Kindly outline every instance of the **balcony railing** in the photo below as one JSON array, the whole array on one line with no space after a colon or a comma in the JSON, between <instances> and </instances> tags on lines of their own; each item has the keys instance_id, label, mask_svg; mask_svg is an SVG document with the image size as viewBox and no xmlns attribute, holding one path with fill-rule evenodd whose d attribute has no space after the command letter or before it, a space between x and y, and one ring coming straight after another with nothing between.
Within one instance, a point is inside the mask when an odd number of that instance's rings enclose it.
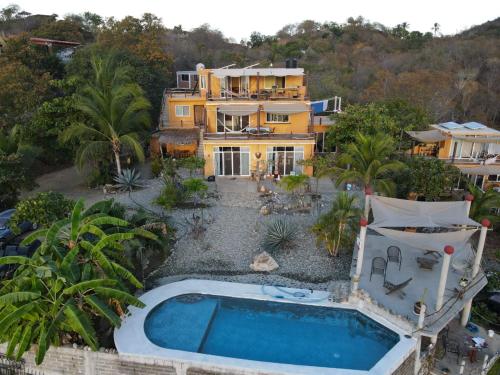
<instances>
[{"instance_id":1,"label":"balcony railing","mask_svg":"<svg viewBox=\"0 0 500 375\"><path fill-rule=\"evenodd\" d=\"M263 89L252 91L245 90L237 92L229 90L222 90L218 96L210 92L207 97L210 100L307 100L308 98L305 94L305 86L293 88L283 88Z\"/></svg>"},{"instance_id":2,"label":"balcony railing","mask_svg":"<svg viewBox=\"0 0 500 375\"><path fill-rule=\"evenodd\" d=\"M164 96L170 98L184 98L201 97L201 95L198 89L191 89L175 88L171 88L173 89L169 89L165 90L165 92Z\"/></svg>"},{"instance_id":3,"label":"balcony railing","mask_svg":"<svg viewBox=\"0 0 500 375\"><path fill-rule=\"evenodd\" d=\"M259 140L263 139L272 140L315 140L315 135L311 133L245 133L241 133L235 132L233 133L227 132L225 133L204 133L204 139L209 140L222 140L226 139L235 140Z\"/></svg>"}]
</instances>

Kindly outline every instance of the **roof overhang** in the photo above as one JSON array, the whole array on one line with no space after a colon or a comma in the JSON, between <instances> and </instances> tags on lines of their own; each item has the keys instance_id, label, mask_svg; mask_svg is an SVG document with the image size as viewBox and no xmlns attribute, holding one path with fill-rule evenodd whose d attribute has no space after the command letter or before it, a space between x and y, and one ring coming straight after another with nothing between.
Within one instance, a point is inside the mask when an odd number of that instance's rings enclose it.
<instances>
[{"instance_id":1,"label":"roof overhang","mask_svg":"<svg viewBox=\"0 0 500 375\"><path fill-rule=\"evenodd\" d=\"M162 144L166 144L189 145L194 143L198 141L199 134L199 130L196 128L166 128L155 134L153 136L158 138L159 142Z\"/></svg>"},{"instance_id":2,"label":"roof overhang","mask_svg":"<svg viewBox=\"0 0 500 375\"><path fill-rule=\"evenodd\" d=\"M221 78L228 77L255 76L277 76L281 77L288 76L304 76L304 68L262 68L258 69L254 68L253 69L249 68L250 69L215 69L212 71L215 77Z\"/></svg>"},{"instance_id":3,"label":"roof overhang","mask_svg":"<svg viewBox=\"0 0 500 375\"><path fill-rule=\"evenodd\" d=\"M440 142L450 138L450 137L438 130L429 130L425 131L406 131L407 134L414 139L422 143L431 143Z\"/></svg>"}]
</instances>

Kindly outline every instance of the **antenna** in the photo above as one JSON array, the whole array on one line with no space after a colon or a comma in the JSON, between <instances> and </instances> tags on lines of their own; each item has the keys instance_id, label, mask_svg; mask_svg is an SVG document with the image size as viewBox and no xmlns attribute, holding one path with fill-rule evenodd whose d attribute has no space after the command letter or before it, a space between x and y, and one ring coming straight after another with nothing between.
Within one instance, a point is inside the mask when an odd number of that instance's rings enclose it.
<instances>
[{"instance_id":1,"label":"antenna","mask_svg":"<svg viewBox=\"0 0 500 375\"><path fill-rule=\"evenodd\" d=\"M260 62L244 67L243 69L248 69L261 64L260 63Z\"/></svg>"},{"instance_id":2,"label":"antenna","mask_svg":"<svg viewBox=\"0 0 500 375\"><path fill-rule=\"evenodd\" d=\"M227 69L228 68L236 65L236 63L231 64L217 69Z\"/></svg>"}]
</instances>

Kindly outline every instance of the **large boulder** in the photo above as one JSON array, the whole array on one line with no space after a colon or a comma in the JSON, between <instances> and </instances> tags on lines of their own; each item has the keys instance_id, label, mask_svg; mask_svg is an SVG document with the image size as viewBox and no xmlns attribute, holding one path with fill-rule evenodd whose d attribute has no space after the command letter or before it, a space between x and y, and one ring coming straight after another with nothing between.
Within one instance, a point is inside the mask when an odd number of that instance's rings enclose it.
<instances>
[{"instance_id":1,"label":"large boulder","mask_svg":"<svg viewBox=\"0 0 500 375\"><path fill-rule=\"evenodd\" d=\"M253 262L250 266L250 268L254 271L267 272L272 271L278 268L279 266L275 260L266 252L263 252L257 255L256 255Z\"/></svg>"}]
</instances>

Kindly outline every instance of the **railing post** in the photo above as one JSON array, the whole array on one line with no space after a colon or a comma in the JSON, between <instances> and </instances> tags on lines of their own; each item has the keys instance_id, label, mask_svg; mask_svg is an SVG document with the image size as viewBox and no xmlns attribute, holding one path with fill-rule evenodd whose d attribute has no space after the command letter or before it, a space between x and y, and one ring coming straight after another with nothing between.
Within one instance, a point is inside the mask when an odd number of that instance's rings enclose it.
<instances>
[{"instance_id":1,"label":"railing post","mask_svg":"<svg viewBox=\"0 0 500 375\"><path fill-rule=\"evenodd\" d=\"M360 241L359 243L356 264L356 272L353 278L353 283L352 290L355 291L358 289L361 276L363 261L365 247L365 243L367 230L368 220L364 217L360 219L360 237L359 235Z\"/></svg>"}]
</instances>

